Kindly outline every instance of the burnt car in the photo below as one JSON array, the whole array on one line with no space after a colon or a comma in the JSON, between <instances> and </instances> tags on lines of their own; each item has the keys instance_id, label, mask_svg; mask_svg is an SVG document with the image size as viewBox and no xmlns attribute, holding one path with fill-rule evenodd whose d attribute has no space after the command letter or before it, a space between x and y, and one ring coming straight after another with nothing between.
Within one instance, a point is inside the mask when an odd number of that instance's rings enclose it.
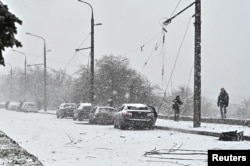
<instances>
[{"instance_id":1,"label":"burnt car","mask_svg":"<svg viewBox=\"0 0 250 166\"><path fill-rule=\"evenodd\" d=\"M115 115L114 120L114 128L124 129L131 128L149 128L149 129L153 128L155 121L155 116L153 111L148 105L142 104L136 104L131 103L127 104L123 104Z\"/></svg>"},{"instance_id":2,"label":"burnt car","mask_svg":"<svg viewBox=\"0 0 250 166\"><path fill-rule=\"evenodd\" d=\"M76 110L74 111L73 120L77 120L77 118L80 122L81 121L85 119L89 119L89 115L92 109L92 104L90 103L80 103Z\"/></svg>"},{"instance_id":3,"label":"burnt car","mask_svg":"<svg viewBox=\"0 0 250 166\"><path fill-rule=\"evenodd\" d=\"M112 107L106 106L98 106L94 107L91 111L91 112L89 116L89 123L94 123L106 125L115 123L114 122L114 114L116 113L116 109Z\"/></svg>"},{"instance_id":4,"label":"burnt car","mask_svg":"<svg viewBox=\"0 0 250 166\"><path fill-rule=\"evenodd\" d=\"M57 111L56 110L56 114L57 118L72 117L73 117L74 111L77 107L78 106L74 103L62 103L59 107Z\"/></svg>"}]
</instances>

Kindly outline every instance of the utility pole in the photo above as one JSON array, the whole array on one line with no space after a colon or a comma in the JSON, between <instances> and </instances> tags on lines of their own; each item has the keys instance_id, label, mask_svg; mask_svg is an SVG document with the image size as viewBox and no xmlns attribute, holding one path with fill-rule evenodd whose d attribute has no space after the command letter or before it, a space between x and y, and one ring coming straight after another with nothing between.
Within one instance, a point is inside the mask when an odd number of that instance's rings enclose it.
<instances>
[{"instance_id":1,"label":"utility pole","mask_svg":"<svg viewBox=\"0 0 250 166\"><path fill-rule=\"evenodd\" d=\"M91 45L90 50L91 48L90 57L91 55L90 71L91 73L90 78L91 76L90 81L90 100L92 104L94 101L94 93L95 95L94 88L94 26L97 25L103 25L100 23L95 24L94 21L94 13L92 5L90 3L80 0L77 1L87 4L91 9ZM83 50L81 49L76 49L76 51ZM87 48L82 48L85 49Z\"/></svg>"},{"instance_id":2,"label":"utility pole","mask_svg":"<svg viewBox=\"0 0 250 166\"><path fill-rule=\"evenodd\" d=\"M29 35L42 39L44 44L44 111L47 112L47 72L46 67L47 69L46 60L46 43L45 38L44 38L40 36L29 33L26 32L27 35Z\"/></svg>"},{"instance_id":3,"label":"utility pole","mask_svg":"<svg viewBox=\"0 0 250 166\"><path fill-rule=\"evenodd\" d=\"M201 115L201 0L195 0L195 24L194 22L195 30L195 50L194 48L195 54L194 66L195 64L194 71L194 104L193 123L193 127L200 127Z\"/></svg>"},{"instance_id":4,"label":"utility pole","mask_svg":"<svg viewBox=\"0 0 250 166\"><path fill-rule=\"evenodd\" d=\"M92 8L91 24L91 62L90 66L91 64L91 70L90 68L91 73L91 77L90 79L91 83L90 92L91 96L90 94L90 100L92 104L94 101L94 21L93 10Z\"/></svg>"}]
</instances>

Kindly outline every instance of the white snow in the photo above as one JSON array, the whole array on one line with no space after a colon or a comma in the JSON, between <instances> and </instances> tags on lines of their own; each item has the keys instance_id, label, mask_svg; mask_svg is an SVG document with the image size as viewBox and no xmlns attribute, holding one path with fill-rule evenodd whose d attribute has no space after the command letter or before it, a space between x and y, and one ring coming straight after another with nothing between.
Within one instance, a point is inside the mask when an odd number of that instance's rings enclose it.
<instances>
[{"instance_id":1,"label":"white snow","mask_svg":"<svg viewBox=\"0 0 250 166\"><path fill-rule=\"evenodd\" d=\"M46 166L81 166L83 165L90 166L160 166L186 164L190 164L193 166L206 166L207 162L202 161L208 157L193 155L187 157L195 160L180 160L166 159L158 158L165 156L154 155L144 156L145 153L154 149L177 149L202 150L207 152L208 149L249 149L250 145L250 141L230 142L219 141L217 137L194 135L196 134L186 134L174 131L158 130L122 130L116 129L111 125L107 126L97 125L89 125L87 121L80 122L69 119L57 119L55 115L36 113L27 113L11 111L0 109L0 130L4 132L9 136L15 140L24 148L29 152L38 157L41 162ZM226 130L242 130L249 135L250 127L225 125L207 124L202 124L201 128L196 128L193 130L211 130L220 132ZM170 127L181 127L189 129L193 129L192 122L176 122L168 120L157 119L157 125L164 125ZM185 158L186 156L178 156Z\"/></svg>"}]
</instances>

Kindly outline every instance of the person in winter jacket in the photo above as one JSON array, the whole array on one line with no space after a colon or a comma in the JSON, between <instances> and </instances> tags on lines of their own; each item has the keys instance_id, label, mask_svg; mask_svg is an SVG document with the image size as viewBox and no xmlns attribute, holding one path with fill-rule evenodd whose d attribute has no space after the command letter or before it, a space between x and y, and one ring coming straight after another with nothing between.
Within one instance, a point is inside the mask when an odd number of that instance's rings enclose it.
<instances>
[{"instance_id":1,"label":"person in winter jacket","mask_svg":"<svg viewBox=\"0 0 250 166\"><path fill-rule=\"evenodd\" d=\"M220 94L219 94L217 102L217 106L220 107L221 117L223 119L227 118L226 117L227 109L229 102L229 96L225 89L223 88L221 88Z\"/></svg>"},{"instance_id":2,"label":"person in winter jacket","mask_svg":"<svg viewBox=\"0 0 250 166\"><path fill-rule=\"evenodd\" d=\"M173 105L172 106L175 112L174 121L179 121L179 116L180 110L179 106L183 104L181 100L180 99L179 95L177 95L175 99L173 101Z\"/></svg>"}]
</instances>

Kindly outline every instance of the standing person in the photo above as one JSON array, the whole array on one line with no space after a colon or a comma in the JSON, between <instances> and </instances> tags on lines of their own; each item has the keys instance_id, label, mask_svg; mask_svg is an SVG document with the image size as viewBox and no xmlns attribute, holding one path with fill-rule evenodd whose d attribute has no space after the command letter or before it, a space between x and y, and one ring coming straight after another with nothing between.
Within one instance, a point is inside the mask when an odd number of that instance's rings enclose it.
<instances>
[{"instance_id":1,"label":"standing person","mask_svg":"<svg viewBox=\"0 0 250 166\"><path fill-rule=\"evenodd\" d=\"M174 121L179 121L179 116L180 110L179 106L183 104L183 103L180 99L179 95L177 95L175 99L173 101L173 108L175 112Z\"/></svg>"},{"instance_id":2,"label":"standing person","mask_svg":"<svg viewBox=\"0 0 250 166\"><path fill-rule=\"evenodd\" d=\"M148 106L153 113L154 115L154 124L156 122L158 115L158 114L154 106L148 105Z\"/></svg>"},{"instance_id":3,"label":"standing person","mask_svg":"<svg viewBox=\"0 0 250 166\"><path fill-rule=\"evenodd\" d=\"M222 119L226 118L227 109L229 102L229 96L225 89L223 88L222 87L220 93L218 97L217 106L220 107L221 117Z\"/></svg>"}]
</instances>

